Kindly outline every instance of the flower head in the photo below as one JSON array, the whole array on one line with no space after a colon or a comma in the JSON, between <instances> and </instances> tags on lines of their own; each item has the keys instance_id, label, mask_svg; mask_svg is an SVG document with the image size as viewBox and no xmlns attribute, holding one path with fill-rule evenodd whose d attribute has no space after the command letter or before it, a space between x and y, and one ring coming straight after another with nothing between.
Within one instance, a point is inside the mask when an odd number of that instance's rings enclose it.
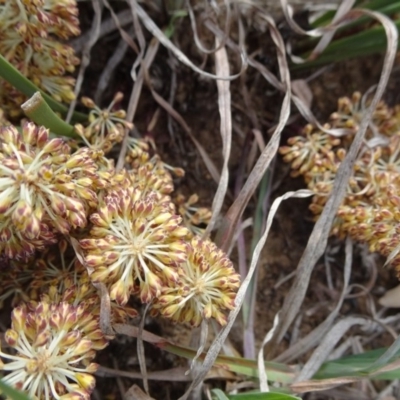
<instances>
[{"instance_id":1,"label":"flower head","mask_svg":"<svg viewBox=\"0 0 400 400\"><path fill-rule=\"evenodd\" d=\"M92 283L87 270L76 257L73 249L69 246L65 240L61 240L57 246L53 246L44 251L33 264L30 271L30 275L35 275L29 286L30 300L44 300L50 303L55 303L66 302L75 306L81 306L85 311L90 312L91 318L99 322L100 318L100 297L97 290ZM131 307L119 305L111 301L111 318L113 323L117 323L126 322L128 318L133 318L137 316L137 311ZM87 331L86 334L99 348L103 348L106 343L103 335L99 333L98 325L91 324L92 331ZM91 335L93 330L98 340L93 339Z\"/></svg>"},{"instance_id":2,"label":"flower head","mask_svg":"<svg viewBox=\"0 0 400 400\"><path fill-rule=\"evenodd\" d=\"M279 151L283 156L284 161L290 163L292 169L291 176L296 177L306 173L317 167L325 169L331 165L334 157L332 149L340 144L341 140L316 129L311 125L306 125L302 132L302 135L289 138L288 143L289 146L284 146L280 147Z\"/></svg>"},{"instance_id":3,"label":"flower head","mask_svg":"<svg viewBox=\"0 0 400 400\"><path fill-rule=\"evenodd\" d=\"M181 226L181 218L173 213L174 207L168 200L161 200L156 193L143 194L138 188L132 187L125 189L117 190L105 197L104 201L90 219L93 225L89 237L79 241L86 254L85 259L87 267L94 269L90 276L93 282L102 282L110 286L110 295L111 299L122 305L126 304L130 295L136 286L142 302L148 302L161 293L162 286L169 282L175 282L178 278L178 266L185 258L186 246L182 239L186 238L188 234L187 229Z\"/></svg>"},{"instance_id":4,"label":"flower head","mask_svg":"<svg viewBox=\"0 0 400 400\"><path fill-rule=\"evenodd\" d=\"M109 152L115 144L121 142L124 136L126 129L133 129L133 124L125 119L126 117L126 113L123 109L114 110L115 105L122 100L123 96L122 92L117 92L109 106L105 109L100 109L89 97L83 97L82 100L83 104L91 110L89 114L89 125L85 127L77 124L76 129L80 135L85 141L90 148L97 150L101 150L105 153Z\"/></svg>"},{"instance_id":5,"label":"flower head","mask_svg":"<svg viewBox=\"0 0 400 400\"><path fill-rule=\"evenodd\" d=\"M92 374L97 370L97 365L91 362L95 355L92 342L86 338L78 317L80 312L79 308L66 303L55 305L42 302L32 309L23 304L12 311L12 326L5 334L5 341L15 352L10 354L0 350L1 359L10 361L6 363L1 361L0 369L6 373L2 381L27 393L30 397L42 400L59 399L64 395L68 394L70 398L89 399L96 382Z\"/></svg>"},{"instance_id":6,"label":"flower head","mask_svg":"<svg viewBox=\"0 0 400 400\"><path fill-rule=\"evenodd\" d=\"M400 215L398 211L400 204L399 190L400 180L400 120L399 107L390 108L381 100L374 112L365 136L366 140L361 148L355 161L345 197L339 209L332 228L332 233L342 238L348 235L357 241L367 243L371 251L376 251L387 257L389 262L396 267L400 278ZM362 119L367 111L368 97L357 92L351 98L345 97L338 100L338 111L331 115L329 125L333 128L345 128L348 133L341 137L336 147L331 149L323 146L315 146L314 138L306 133L303 137L290 139L289 145L280 149L285 161L292 163L292 168L298 168L297 175L302 174L309 188L315 192L310 208L316 215L320 214L326 201L332 190L335 177ZM310 147L317 153L310 158Z\"/></svg>"},{"instance_id":7,"label":"flower head","mask_svg":"<svg viewBox=\"0 0 400 400\"><path fill-rule=\"evenodd\" d=\"M195 205L199 199L197 194L193 194L187 200L184 195L179 195L173 200L177 206L179 214L182 216L184 225L188 228L193 235L201 236L204 233L205 229L209 223L212 215L211 210L205 207L196 207Z\"/></svg>"},{"instance_id":8,"label":"flower head","mask_svg":"<svg viewBox=\"0 0 400 400\"><path fill-rule=\"evenodd\" d=\"M97 200L95 190L99 178L96 173L98 168L91 156L84 148L70 155L70 147L60 138L50 139L48 130L31 123L24 123L21 135L13 125L0 128L0 248L9 258L26 259L37 249L42 249L46 246L56 242L59 233L66 234L72 229L85 227L87 223L86 215L88 208L96 206Z\"/></svg>"},{"instance_id":9,"label":"flower head","mask_svg":"<svg viewBox=\"0 0 400 400\"><path fill-rule=\"evenodd\" d=\"M367 95L362 96L361 92L354 92L352 96L339 98L337 111L330 116L330 122L333 128L345 128L351 132L356 133L370 103L370 101ZM387 104L383 101L380 101L372 116L372 120L365 138L370 139L379 135L390 136L398 131L399 125L398 119L393 109L389 108ZM352 135L349 135L347 143L351 143Z\"/></svg>"},{"instance_id":10,"label":"flower head","mask_svg":"<svg viewBox=\"0 0 400 400\"><path fill-rule=\"evenodd\" d=\"M164 316L181 323L189 323L193 326L198 326L203 319L215 318L221 325L226 325L226 318L225 311L233 309L237 290L240 285L240 277L235 271L231 262L223 251L219 249L215 244L208 240L202 240L198 237L193 237L187 250L187 258L181 265L179 278L177 282L163 289L155 304L154 309L159 311Z\"/></svg>"},{"instance_id":11,"label":"flower head","mask_svg":"<svg viewBox=\"0 0 400 400\"><path fill-rule=\"evenodd\" d=\"M16 67L28 78L55 98L56 100L70 102L74 97L73 89L74 79L65 75L66 72L73 72L80 60L75 56L73 48L59 41L67 39L80 33L77 6L75 0L58 1L54 0L0 0L0 26L2 27L0 37L0 53L11 63ZM13 101L14 109L19 108L20 103ZM8 103L13 100L8 95L4 100ZM4 94L10 94L6 90Z\"/></svg>"}]
</instances>

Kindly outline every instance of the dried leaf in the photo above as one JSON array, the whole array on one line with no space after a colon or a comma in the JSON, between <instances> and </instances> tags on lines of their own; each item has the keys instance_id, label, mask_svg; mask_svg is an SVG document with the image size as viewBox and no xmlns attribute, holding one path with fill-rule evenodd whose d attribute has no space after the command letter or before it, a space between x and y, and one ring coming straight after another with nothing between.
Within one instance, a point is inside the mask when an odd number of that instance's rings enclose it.
<instances>
[{"instance_id":1,"label":"dried leaf","mask_svg":"<svg viewBox=\"0 0 400 400\"><path fill-rule=\"evenodd\" d=\"M138 385L134 384L128 390L125 394L124 398L126 399L124 400L157 400L144 393L142 390Z\"/></svg>"}]
</instances>

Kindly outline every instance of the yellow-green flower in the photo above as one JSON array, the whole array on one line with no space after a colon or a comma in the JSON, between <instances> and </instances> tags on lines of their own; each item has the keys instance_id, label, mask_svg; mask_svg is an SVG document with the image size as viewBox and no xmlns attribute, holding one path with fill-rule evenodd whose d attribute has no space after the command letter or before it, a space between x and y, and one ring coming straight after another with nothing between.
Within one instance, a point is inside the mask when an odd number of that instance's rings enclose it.
<instances>
[{"instance_id":1,"label":"yellow-green flower","mask_svg":"<svg viewBox=\"0 0 400 400\"><path fill-rule=\"evenodd\" d=\"M227 255L209 240L202 240L198 237L194 237L187 248L186 259L181 265L179 277L177 282L166 287L156 301L154 309L159 311L162 315L176 322L189 323L193 326L198 326L203 320L212 318L222 325L226 325L226 311L233 309L236 293L240 285L240 279Z\"/></svg>"},{"instance_id":2,"label":"yellow-green flower","mask_svg":"<svg viewBox=\"0 0 400 400\"><path fill-rule=\"evenodd\" d=\"M13 351L0 350L0 368L6 375L1 379L6 383L27 393L28 397L43 400L71 398L90 399L90 394L95 386L95 380L92 374L97 370L97 364L92 363L95 353L92 341L85 337L82 325L79 320L80 308L66 303L55 305L42 302L32 309L24 305L15 308L12 313L12 326L5 334L5 340L7 344ZM85 320L86 325L91 320Z\"/></svg>"}]
</instances>

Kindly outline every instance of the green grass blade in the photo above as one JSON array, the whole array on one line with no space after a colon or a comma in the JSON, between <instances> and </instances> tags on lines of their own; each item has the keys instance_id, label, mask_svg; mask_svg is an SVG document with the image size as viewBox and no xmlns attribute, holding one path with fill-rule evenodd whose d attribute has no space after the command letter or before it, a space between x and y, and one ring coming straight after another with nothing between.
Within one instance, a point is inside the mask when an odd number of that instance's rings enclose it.
<instances>
[{"instance_id":1,"label":"green grass blade","mask_svg":"<svg viewBox=\"0 0 400 400\"><path fill-rule=\"evenodd\" d=\"M25 394L9 386L0 379L0 392L5 395L9 398L13 400L30 400L29 397Z\"/></svg>"},{"instance_id":2,"label":"green grass blade","mask_svg":"<svg viewBox=\"0 0 400 400\"><path fill-rule=\"evenodd\" d=\"M54 100L53 98L42 91L23 75L11 64L0 54L0 76L7 81L18 90L30 98L36 92L40 92L53 111L58 112L64 115L68 113L68 108L64 105ZM84 122L88 120L87 115L78 112L74 112L73 117L73 122Z\"/></svg>"},{"instance_id":3,"label":"green grass blade","mask_svg":"<svg viewBox=\"0 0 400 400\"><path fill-rule=\"evenodd\" d=\"M243 358L219 355L214 364L215 367L220 367L239 374L257 378L258 376L258 370L257 361ZM278 382L286 384L292 383L294 379L296 370L293 367L278 363L272 362L265 362L266 369L269 381L274 382ZM165 341L160 343L156 344L159 348L182 357L193 360L197 352L196 350L176 345ZM199 361L203 361L205 357L205 353L202 353L198 358Z\"/></svg>"},{"instance_id":4,"label":"green grass blade","mask_svg":"<svg viewBox=\"0 0 400 400\"><path fill-rule=\"evenodd\" d=\"M389 6L395 5L400 3L398 1L388 0L376 0L368 2L363 2L359 0L355 2L354 8L360 8L372 10L381 12L385 12L383 10ZM335 10L330 10L332 11L328 11L314 21L311 25L313 28L322 27L330 23L332 20L336 12Z\"/></svg>"},{"instance_id":5,"label":"green grass blade","mask_svg":"<svg viewBox=\"0 0 400 400\"><path fill-rule=\"evenodd\" d=\"M230 400L301 400L301 398L296 396L291 395L277 392L266 392L262 393L258 392L255 392L251 393L245 393L234 395L229 395L228 398Z\"/></svg>"},{"instance_id":6,"label":"green grass blade","mask_svg":"<svg viewBox=\"0 0 400 400\"><path fill-rule=\"evenodd\" d=\"M376 374L377 368L387 365L390 362L400 358L400 349L395 346L389 348L389 353L387 348L378 349L365 352L361 354L344 357L340 359L330 361L323 364L320 369L312 379L327 379L343 377L369 377L375 380L390 379L398 379L400 376L400 368L389 371Z\"/></svg>"},{"instance_id":7,"label":"green grass blade","mask_svg":"<svg viewBox=\"0 0 400 400\"><path fill-rule=\"evenodd\" d=\"M33 96L24 103L21 107L28 118L29 118L38 125L44 126L52 132L58 136L64 136L74 138L79 138L72 125L70 125L64 121L52 110L44 99L40 92L36 92Z\"/></svg>"},{"instance_id":8,"label":"green grass blade","mask_svg":"<svg viewBox=\"0 0 400 400\"><path fill-rule=\"evenodd\" d=\"M389 348L374 362L367 368L363 371L368 372L374 372L390 363L399 358L400 348L400 335Z\"/></svg>"},{"instance_id":9,"label":"green grass blade","mask_svg":"<svg viewBox=\"0 0 400 400\"><path fill-rule=\"evenodd\" d=\"M387 42L384 27L379 26L367 30L338 40L333 41L317 59L301 64L292 65L291 70L298 70L318 66L333 62L336 62L356 57L363 56L379 52L383 52L385 50ZM400 26L400 20L394 22L398 30ZM302 56L307 57L307 54Z\"/></svg>"},{"instance_id":10,"label":"green grass blade","mask_svg":"<svg viewBox=\"0 0 400 400\"><path fill-rule=\"evenodd\" d=\"M223 391L219 389L213 389L212 391L211 389L212 399L213 400L229 400L229 399Z\"/></svg>"}]
</instances>

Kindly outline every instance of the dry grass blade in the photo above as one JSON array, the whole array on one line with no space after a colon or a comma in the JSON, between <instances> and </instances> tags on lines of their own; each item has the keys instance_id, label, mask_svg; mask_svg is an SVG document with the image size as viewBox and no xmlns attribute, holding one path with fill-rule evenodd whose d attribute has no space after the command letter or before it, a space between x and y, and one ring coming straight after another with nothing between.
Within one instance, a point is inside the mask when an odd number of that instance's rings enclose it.
<instances>
[{"instance_id":1,"label":"dry grass blade","mask_svg":"<svg viewBox=\"0 0 400 400\"><path fill-rule=\"evenodd\" d=\"M151 398L148 394L144 393L138 385L134 384L128 390L125 394L124 397L125 400L157 400L152 397Z\"/></svg>"},{"instance_id":2,"label":"dry grass blade","mask_svg":"<svg viewBox=\"0 0 400 400\"><path fill-rule=\"evenodd\" d=\"M177 367L172 369L164 370L160 371L148 372L148 379L151 380L160 381L183 382L187 382L191 380L190 376L185 374L187 367ZM103 377L116 377L116 376L129 378L132 379L142 379L142 374L138 372L123 371L105 367L100 366L96 373L96 375Z\"/></svg>"},{"instance_id":3,"label":"dry grass blade","mask_svg":"<svg viewBox=\"0 0 400 400\"><path fill-rule=\"evenodd\" d=\"M345 159L341 164L335 179L331 195L328 200L322 213L315 225L310 237L306 248L299 263L294 283L285 300L282 310L280 327L278 327L276 336L271 342L271 349L275 348L286 333L288 328L293 321L299 310L304 299L308 286L312 271L317 261L322 255L325 249L329 233L335 216L344 196L348 181L351 175L353 169L353 165L364 138L365 133L370 122L374 111L380 99L387 84L393 65L397 49L398 35L396 26L389 18L379 13L365 10L357 12L366 13L381 22L384 27L387 37L388 44L381 76L380 80L370 106L367 111L360 125L358 133L357 133Z\"/></svg>"},{"instance_id":4,"label":"dry grass blade","mask_svg":"<svg viewBox=\"0 0 400 400\"><path fill-rule=\"evenodd\" d=\"M187 374L187 367L176 367L171 369L156 371L148 372L148 380L159 381L182 382L188 382L192 380L191 376ZM124 371L116 369L100 366L96 373L97 376L104 377L124 377L132 379L141 379L142 377L141 373L137 372ZM221 368L213 368L207 375L206 379L224 379L222 378L233 380L237 379L236 375L229 371L227 371Z\"/></svg>"},{"instance_id":5,"label":"dry grass blade","mask_svg":"<svg viewBox=\"0 0 400 400\"><path fill-rule=\"evenodd\" d=\"M313 380L300 382L295 384L291 385L291 389L296 393L302 393L327 390L334 388L338 386L355 382L362 380L362 378L356 377L342 377L340 378L335 378L319 380Z\"/></svg>"},{"instance_id":6,"label":"dry grass blade","mask_svg":"<svg viewBox=\"0 0 400 400\"><path fill-rule=\"evenodd\" d=\"M328 46L334 35L336 31L332 31L324 34L315 48L309 58L312 59L316 57ZM356 0L344 0L339 6L335 15L332 21L333 24L340 20L343 15L350 11L354 4Z\"/></svg>"},{"instance_id":7,"label":"dry grass blade","mask_svg":"<svg viewBox=\"0 0 400 400\"><path fill-rule=\"evenodd\" d=\"M370 320L364 318L354 317L348 317L336 323L325 336L323 340L313 353L295 380L295 382L299 382L310 379L318 370L320 367L327 359L336 345L350 328L355 325L360 325L371 324Z\"/></svg>"},{"instance_id":8,"label":"dry grass blade","mask_svg":"<svg viewBox=\"0 0 400 400\"><path fill-rule=\"evenodd\" d=\"M293 17L294 13L293 8L289 5L287 0L280 0L281 6L285 17L288 24L293 31L301 35L307 35L313 37L320 37L325 33L331 31L336 28L331 25L322 28L318 28L307 31L303 29L294 21ZM349 2L346 0L344 0L344 2Z\"/></svg>"},{"instance_id":9,"label":"dry grass blade","mask_svg":"<svg viewBox=\"0 0 400 400\"><path fill-rule=\"evenodd\" d=\"M200 327L200 331L195 332L197 331L196 330L192 331L191 336L191 338L190 347L194 348L198 348L195 356L191 361L190 366L190 370L193 374L193 372L196 368L197 364L197 360L202 354L205 348L207 342L208 332L208 326L209 326L207 321L203 320Z\"/></svg>"},{"instance_id":10,"label":"dry grass blade","mask_svg":"<svg viewBox=\"0 0 400 400\"><path fill-rule=\"evenodd\" d=\"M224 34L220 42L216 43L216 47L213 49L208 49L202 44L198 35L196 19L194 13L193 8L191 5L190 0L186 0L186 4L188 11L192 29L193 33L193 37L196 45L200 51L206 54L212 54L217 51L224 47L226 42L229 37L229 29L231 21L231 15L230 0L224 0L225 7L227 11L226 12L225 25L224 30Z\"/></svg>"},{"instance_id":11,"label":"dry grass blade","mask_svg":"<svg viewBox=\"0 0 400 400\"><path fill-rule=\"evenodd\" d=\"M80 67L78 75L76 81L74 91L75 99L71 103L68 110L68 113L66 117L66 121L69 122L71 119L76 106L78 96L80 92L84 77L85 71L90 62L90 51L97 41L99 37L101 24L102 12L102 8L103 6L100 0L92 0L92 3L95 14L90 32L90 38L85 44L83 48Z\"/></svg>"},{"instance_id":12,"label":"dry grass blade","mask_svg":"<svg viewBox=\"0 0 400 400\"><path fill-rule=\"evenodd\" d=\"M141 333L139 328L135 326L124 324L114 324L113 327L114 331L118 334L122 334L128 336L136 338L140 335L144 341L155 344L159 345L166 340L164 340L164 339L159 336L158 336L147 331L142 331Z\"/></svg>"},{"instance_id":13,"label":"dry grass blade","mask_svg":"<svg viewBox=\"0 0 400 400\"><path fill-rule=\"evenodd\" d=\"M267 22L269 26L271 36L276 46L279 68L286 90L280 114L279 121L269 142L257 161L239 195L224 217L222 223L215 240L219 247L226 250L230 247L233 236L244 210L262 178L273 159L279 147L281 133L288 120L290 113L290 101L291 93L290 76L285 53L285 48L283 40L272 18L265 16Z\"/></svg>"},{"instance_id":14,"label":"dry grass blade","mask_svg":"<svg viewBox=\"0 0 400 400\"><path fill-rule=\"evenodd\" d=\"M94 100L96 104L100 104L101 98L104 92L108 86L116 68L120 63L124 57L128 49L128 43L124 39L120 39L120 40L112 56L108 59L107 63L100 76L98 85L94 96Z\"/></svg>"},{"instance_id":15,"label":"dry grass blade","mask_svg":"<svg viewBox=\"0 0 400 400\"><path fill-rule=\"evenodd\" d=\"M318 344L331 328L342 306L344 300L348 291L353 259L353 244L350 238L347 237L346 244L343 286L340 297L335 308L323 322L318 327L314 329L307 335L277 357L275 361L288 363L302 355Z\"/></svg>"},{"instance_id":16,"label":"dry grass blade","mask_svg":"<svg viewBox=\"0 0 400 400\"><path fill-rule=\"evenodd\" d=\"M265 66L251 57L247 55L247 60L248 64L258 70L262 75L271 85L277 89L284 91L284 85L277 79L275 75L270 72ZM220 29L214 24L210 20L206 20L204 23L206 27L218 37L223 37L224 34L222 30ZM226 43L228 47L234 50L240 54L242 50L239 45L235 43L229 38Z\"/></svg>"},{"instance_id":17,"label":"dry grass blade","mask_svg":"<svg viewBox=\"0 0 400 400\"><path fill-rule=\"evenodd\" d=\"M118 25L120 26L124 26L131 23L132 19L131 14L129 10L125 10L113 15L115 15L115 21L112 17L105 20L101 23L99 35L98 39L99 39L114 31L116 29L118 29ZM69 43L74 49L77 53L81 52L85 44L89 40L91 36L91 32L89 31L76 38Z\"/></svg>"},{"instance_id":18,"label":"dry grass blade","mask_svg":"<svg viewBox=\"0 0 400 400\"><path fill-rule=\"evenodd\" d=\"M145 390L148 395L149 393L149 388L146 361L144 348L143 339L144 326L148 311L152 304L150 303L146 305L146 306L140 321L139 330L139 334L137 338L137 352L140 369L142 375L143 385Z\"/></svg>"},{"instance_id":19,"label":"dry grass blade","mask_svg":"<svg viewBox=\"0 0 400 400\"><path fill-rule=\"evenodd\" d=\"M260 387L260 392L269 392L268 379L266 370L265 366L264 353L264 346L270 341L273 336L275 330L279 321L279 314L280 313L276 314L273 322L273 326L267 334L264 339L260 347L258 354L258 358L257 362L259 375Z\"/></svg>"},{"instance_id":20,"label":"dry grass blade","mask_svg":"<svg viewBox=\"0 0 400 400\"><path fill-rule=\"evenodd\" d=\"M136 79L136 69L141 63L145 53L146 42L141 25L140 25L138 16L136 10L137 3L136 0L131 0L127 3L130 3L132 15L135 34L137 39L139 43L140 51L131 69L131 75L134 81Z\"/></svg>"},{"instance_id":21,"label":"dry grass blade","mask_svg":"<svg viewBox=\"0 0 400 400\"><path fill-rule=\"evenodd\" d=\"M139 49L128 33L122 28L122 25L124 25L125 20L119 19L121 16L120 14L116 14L110 5L108 1L109 0L103 0L105 5L110 12L110 13L115 24L121 36L138 55L140 53ZM132 21L132 13L130 13L130 21Z\"/></svg>"},{"instance_id":22,"label":"dry grass blade","mask_svg":"<svg viewBox=\"0 0 400 400\"><path fill-rule=\"evenodd\" d=\"M180 114L163 98L153 89L150 78L149 77L147 71L145 71L145 79L155 101L170 115L174 118L189 136L195 145L201 156L208 170L214 181L218 183L220 180L220 175L215 165L203 147L195 137L192 133L191 129Z\"/></svg>"},{"instance_id":23,"label":"dry grass blade","mask_svg":"<svg viewBox=\"0 0 400 400\"><path fill-rule=\"evenodd\" d=\"M258 259L267 239L275 214L281 202L286 199L294 197L302 198L311 196L313 193L310 191L305 189L294 192L289 192L275 200L271 207L268 217L265 229L254 251L248 274L240 287L235 300L235 307L229 315L227 324L218 334L207 353L202 366L199 370L198 374L193 381L188 390L179 400L186 400L190 394L191 390L197 386L202 382L214 363L230 331L243 303L247 289L258 264Z\"/></svg>"},{"instance_id":24,"label":"dry grass blade","mask_svg":"<svg viewBox=\"0 0 400 400\"><path fill-rule=\"evenodd\" d=\"M210 234L216 222L219 217L226 193L229 179L229 173L228 164L231 151L232 137L232 125L231 102L230 82L227 80L217 80L219 115L220 113L220 129L222 141L223 164L219 184L212 203L212 216L205 232L204 233L204 237ZM229 77L229 64L227 52L225 47L220 47L220 42L218 38L216 38L216 47L219 48L215 53L216 75Z\"/></svg>"},{"instance_id":25,"label":"dry grass blade","mask_svg":"<svg viewBox=\"0 0 400 400\"><path fill-rule=\"evenodd\" d=\"M213 79L228 80L233 80L239 77L242 73L247 67L247 59L245 54L241 53L242 65L239 73L233 75L227 76L220 76L209 73L202 70L193 64L183 52L175 46L159 28L139 4L135 2L132 2L132 5L135 9L139 18L140 18L145 27L168 49L176 56L178 60L196 72L205 77Z\"/></svg>"},{"instance_id":26,"label":"dry grass blade","mask_svg":"<svg viewBox=\"0 0 400 400\"><path fill-rule=\"evenodd\" d=\"M136 112L143 86L145 73L150 67L153 62L158 50L159 46L159 41L154 37L149 44L144 58L136 80L132 90L127 111L126 120L132 122L133 122ZM128 142L129 132L126 132L124 138L121 148L116 167L118 171L123 167L125 160L126 151Z\"/></svg>"},{"instance_id":27,"label":"dry grass blade","mask_svg":"<svg viewBox=\"0 0 400 400\"><path fill-rule=\"evenodd\" d=\"M110 297L107 288L104 283L93 283L99 293L100 297L100 329L105 335L111 339L115 337L115 334L112 327L111 320L111 306Z\"/></svg>"}]
</instances>

